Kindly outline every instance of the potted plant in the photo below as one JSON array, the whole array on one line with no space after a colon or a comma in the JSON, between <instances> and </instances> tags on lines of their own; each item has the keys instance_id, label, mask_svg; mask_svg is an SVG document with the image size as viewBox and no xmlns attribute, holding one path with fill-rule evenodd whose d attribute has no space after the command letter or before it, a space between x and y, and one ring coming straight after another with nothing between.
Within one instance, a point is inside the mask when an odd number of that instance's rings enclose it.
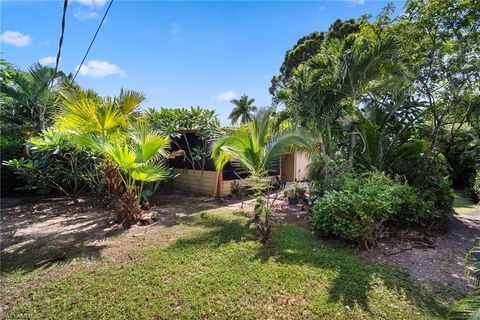
<instances>
[{"instance_id":1,"label":"potted plant","mask_svg":"<svg viewBox=\"0 0 480 320\"><path fill-rule=\"evenodd\" d=\"M299 204L298 203L298 197L295 188L293 188L288 191L288 195L287 200L288 200L288 204L293 205Z\"/></svg>"},{"instance_id":2,"label":"potted plant","mask_svg":"<svg viewBox=\"0 0 480 320\"><path fill-rule=\"evenodd\" d=\"M295 182L293 186L293 188L295 191L298 198L303 198L305 197L306 189L300 186L301 185L297 182Z\"/></svg>"}]
</instances>

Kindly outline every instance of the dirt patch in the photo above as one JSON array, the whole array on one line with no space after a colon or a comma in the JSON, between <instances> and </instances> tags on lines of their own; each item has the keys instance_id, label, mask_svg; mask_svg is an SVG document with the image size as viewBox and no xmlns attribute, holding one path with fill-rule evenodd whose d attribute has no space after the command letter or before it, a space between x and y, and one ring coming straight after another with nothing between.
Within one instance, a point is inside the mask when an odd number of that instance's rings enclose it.
<instances>
[{"instance_id":1,"label":"dirt patch","mask_svg":"<svg viewBox=\"0 0 480 320\"><path fill-rule=\"evenodd\" d=\"M288 204L282 192L271 195L270 202L276 197L275 201L273 203L271 221L275 223L288 223L296 225L309 230L312 228L307 221L308 211L308 207L302 204L292 205ZM235 211L244 211L246 215L253 216L253 212L255 201L256 200L247 198L242 201L234 198L227 198L222 201L221 205Z\"/></svg>"},{"instance_id":2,"label":"dirt patch","mask_svg":"<svg viewBox=\"0 0 480 320\"><path fill-rule=\"evenodd\" d=\"M417 240L405 239L388 239L380 241L376 248L361 252L362 255L371 260L393 265L403 268L427 287L433 293L445 296L448 302L451 302L460 295L472 289L474 285L473 279L468 278L464 272L464 259L466 254L480 238L480 211L473 215L456 214L449 222L447 233L430 238L429 241L424 241L418 236Z\"/></svg>"},{"instance_id":3,"label":"dirt patch","mask_svg":"<svg viewBox=\"0 0 480 320\"><path fill-rule=\"evenodd\" d=\"M0 274L2 285L0 291L0 319L7 315L11 305L27 290L41 286L45 283L66 277L85 265L90 263L101 264L113 260L118 263L128 263L139 258L138 249L149 244L162 245L175 241L188 227L192 214L204 210L219 207L218 201L202 197L175 193L161 198L148 214L154 215L156 221L153 225L143 226L136 225L125 231L116 221L114 213L91 203L86 198L48 197L23 197L2 199L1 220L1 231ZM65 259L38 266L37 262L54 257L65 252ZM101 257L106 259L96 259Z\"/></svg>"}]
</instances>

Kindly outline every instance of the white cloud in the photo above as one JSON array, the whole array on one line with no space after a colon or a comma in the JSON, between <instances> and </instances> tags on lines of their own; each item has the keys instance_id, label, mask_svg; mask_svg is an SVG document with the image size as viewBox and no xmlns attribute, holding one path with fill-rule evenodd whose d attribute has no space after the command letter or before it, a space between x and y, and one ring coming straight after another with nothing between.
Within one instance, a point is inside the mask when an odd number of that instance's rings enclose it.
<instances>
[{"instance_id":1,"label":"white cloud","mask_svg":"<svg viewBox=\"0 0 480 320\"><path fill-rule=\"evenodd\" d=\"M118 75L122 77L127 76L126 72L119 67L106 61L90 60L84 64L83 64L78 73L83 76L88 76L96 78L102 78L106 76L113 75ZM75 69L78 70L79 66Z\"/></svg>"},{"instance_id":2,"label":"white cloud","mask_svg":"<svg viewBox=\"0 0 480 320\"><path fill-rule=\"evenodd\" d=\"M31 37L27 35L22 34L21 32L15 31L5 31L4 33L0 35L0 42L2 42L18 47L23 47L29 45L31 41Z\"/></svg>"},{"instance_id":3,"label":"white cloud","mask_svg":"<svg viewBox=\"0 0 480 320\"><path fill-rule=\"evenodd\" d=\"M99 17L98 13L94 11L85 11L79 8L75 8L73 16L79 20L82 20L95 19Z\"/></svg>"},{"instance_id":4,"label":"white cloud","mask_svg":"<svg viewBox=\"0 0 480 320\"><path fill-rule=\"evenodd\" d=\"M353 3L356 4L364 4L365 2L365 0L348 0L348 1Z\"/></svg>"},{"instance_id":5,"label":"white cloud","mask_svg":"<svg viewBox=\"0 0 480 320\"><path fill-rule=\"evenodd\" d=\"M48 56L40 59L38 61L40 64L45 66L49 65L53 65L56 61L56 57L52 56Z\"/></svg>"},{"instance_id":6,"label":"white cloud","mask_svg":"<svg viewBox=\"0 0 480 320\"><path fill-rule=\"evenodd\" d=\"M99 8L103 7L106 3L106 0L74 0L80 4L88 6L92 8Z\"/></svg>"},{"instance_id":7,"label":"white cloud","mask_svg":"<svg viewBox=\"0 0 480 320\"><path fill-rule=\"evenodd\" d=\"M170 23L170 27L172 35L176 35L180 33L181 29L181 27L178 23L172 22Z\"/></svg>"},{"instance_id":8,"label":"white cloud","mask_svg":"<svg viewBox=\"0 0 480 320\"><path fill-rule=\"evenodd\" d=\"M236 93L230 90L229 91L223 92L213 98L219 101L229 101L236 98Z\"/></svg>"}]
</instances>

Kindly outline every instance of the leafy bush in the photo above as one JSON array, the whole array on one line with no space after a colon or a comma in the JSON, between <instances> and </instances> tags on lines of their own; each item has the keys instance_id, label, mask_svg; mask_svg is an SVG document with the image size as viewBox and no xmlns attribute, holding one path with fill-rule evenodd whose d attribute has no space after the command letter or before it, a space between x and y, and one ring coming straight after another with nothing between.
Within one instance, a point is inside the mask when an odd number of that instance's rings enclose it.
<instances>
[{"instance_id":1,"label":"leafy bush","mask_svg":"<svg viewBox=\"0 0 480 320\"><path fill-rule=\"evenodd\" d=\"M327 191L324 196L315 202L310 220L315 229L326 235L331 235L363 244L367 246L386 234L390 225L407 225L416 223L423 220L431 208L417 196L413 188L406 184L393 179L382 172L373 171L357 175L351 174L347 175L340 181L338 190Z\"/></svg>"},{"instance_id":2,"label":"leafy bush","mask_svg":"<svg viewBox=\"0 0 480 320\"><path fill-rule=\"evenodd\" d=\"M23 140L18 138L13 135L0 135L0 154L1 162L5 162L22 156L24 148L23 144ZM17 178L16 174L14 173L14 169L7 166L2 165L0 170L1 184L1 191L2 195L9 194L13 193L16 188L20 187L24 182Z\"/></svg>"},{"instance_id":3,"label":"leafy bush","mask_svg":"<svg viewBox=\"0 0 480 320\"><path fill-rule=\"evenodd\" d=\"M339 181L343 176L347 170L347 164L345 160L339 157L333 158L321 153L316 153L311 156L310 162L307 167L310 179L309 184L310 195L315 198L324 194L328 190L337 189Z\"/></svg>"},{"instance_id":4,"label":"leafy bush","mask_svg":"<svg viewBox=\"0 0 480 320\"><path fill-rule=\"evenodd\" d=\"M31 138L28 142L31 152L30 158L26 160L22 158L3 162L3 164L14 169L19 178L23 179L24 183L19 189L28 190L34 190L40 193L47 193L54 189L68 195L77 195L82 192L89 191L93 194L99 194L98 186L102 185L97 168L101 160L92 153L77 149L73 144L68 141L67 136L54 129L49 129L38 136Z\"/></svg>"},{"instance_id":5,"label":"leafy bush","mask_svg":"<svg viewBox=\"0 0 480 320\"><path fill-rule=\"evenodd\" d=\"M475 193L478 200L480 200L480 170L479 168L476 172L475 178L473 186L473 189Z\"/></svg>"},{"instance_id":6,"label":"leafy bush","mask_svg":"<svg viewBox=\"0 0 480 320\"><path fill-rule=\"evenodd\" d=\"M423 200L431 203L434 208L431 212L430 220L446 220L446 214L452 210L453 198L451 190L451 182L450 178L451 170L449 164L442 153L434 155L427 151L420 153L414 157L405 160L395 166L394 173L404 177L408 181L409 185L415 188ZM428 147L425 144L424 149Z\"/></svg>"}]
</instances>

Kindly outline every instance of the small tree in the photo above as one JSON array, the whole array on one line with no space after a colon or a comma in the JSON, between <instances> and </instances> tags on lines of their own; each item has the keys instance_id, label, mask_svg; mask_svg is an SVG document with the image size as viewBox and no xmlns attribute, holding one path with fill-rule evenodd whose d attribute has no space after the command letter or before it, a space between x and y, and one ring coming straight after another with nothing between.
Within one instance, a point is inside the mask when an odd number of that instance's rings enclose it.
<instances>
[{"instance_id":1,"label":"small tree","mask_svg":"<svg viewBox=\"0 0 480 320\"><path fill-rule=\"evenodd\" d=\"M199 189L200 182L202 178L209 155L212 141L218 134L220 123L214 111L204 108L198 107L182 108L174 109L162 108L158 110L150 108L146 111L147 117L150 125L164 134L170 137L173 144L179 149L179 153L183 153L184 159L193 170L193 174L197 181L197 188ZM193 146L188 138L187 134L194 134L199 141L199 145ZM185 145L186 150L183 150L180 141Z\"/></svg>"},{"instance_id":2,"label":"small tree","mask_svg":"<svg viewBox=\"0 0 480 320\"><path fill-rule=\"evenodd\" d=\"M215 158L217 170L221 170L227 162L233 161L238 163L248 171L250 180L254 182L250 185L255 192L256 199L255 210L255 215L259 217L257 225L261 233L261 243L267 243L271 230L270 219L271 210L274 200L270 202L270 192L272 189L272 184L268 176L269 170L279 163L282 156L288 152L292 146L308 148L311 146L311 140L299 131L287 130L275 133L271 131L273 123L272 114L274 110L271 108L254 116L251 122L244 125L239 128L226 129L225 134L220 137L216 142L212 150L212 157Z\"/></svg>"}]
</instances>

